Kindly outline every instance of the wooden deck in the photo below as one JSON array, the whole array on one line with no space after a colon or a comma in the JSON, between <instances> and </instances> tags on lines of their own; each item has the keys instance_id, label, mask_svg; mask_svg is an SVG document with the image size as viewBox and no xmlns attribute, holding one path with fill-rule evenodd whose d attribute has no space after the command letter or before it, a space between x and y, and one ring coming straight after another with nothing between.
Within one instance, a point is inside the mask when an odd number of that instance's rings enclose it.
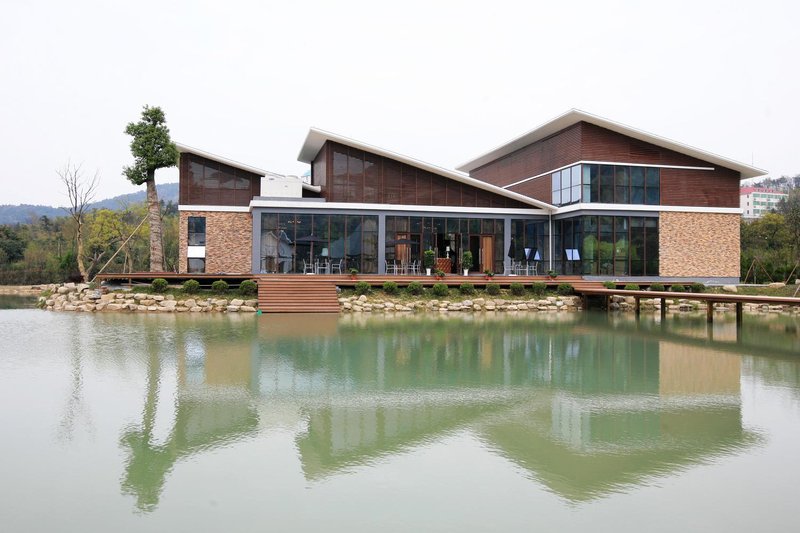
<instances>
[{"instance_id":1,"label":"wooden deck","mask_svg":"<svg viewBox=\"0 0 800 533\"><path fill-rule=\"evenodd\" d=\"M639 314L641 299L660 299L662 318L666 312L665 299L683 299L707 302L707 322L713 322L713 303L734 303L736 307L737 324L741 324L742 318L742 308L744 303L750 303L772 305L783 305L800 306L800 298L733 294L672 292L658 291L623 290L600 288L584 288L575 291L581 293L585 300L591 296L601 296L607 298L615 295L633 297L635 301L635 313ZM584 307L589 307L585 302Z\"/></svg>"}]
</instances>

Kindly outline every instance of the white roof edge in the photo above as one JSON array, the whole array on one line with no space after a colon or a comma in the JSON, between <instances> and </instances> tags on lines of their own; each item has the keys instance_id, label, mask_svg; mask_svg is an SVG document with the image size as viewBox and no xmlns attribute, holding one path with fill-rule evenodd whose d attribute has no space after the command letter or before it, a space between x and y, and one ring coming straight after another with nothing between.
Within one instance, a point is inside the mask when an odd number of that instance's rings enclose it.
<instances>
[{"instance_id":1,"label":"white roof edge","mask_svg":"<svg viewBox=\"0 0 800 533\"><path fill-rule=\"evenodd\" d=\"M675 141L574 108L483 154L456 167L458 171L469 172L535 142L545 138L582 121L646 142L740 172L741 180L766 175L767 171L697 148Z\"/></svg>"},{"instance_id":2,"label":"white roof edge","mask_svg":"<svg viewBox=\"0 0 800 533\"><path fill-rule=\"evenodd\" d=\"M471 186L531 205L553 213L557 209L552 205L521 194L506 190L494 185L472 178L465 173L447 169L387 150L317 128L311 127L298 155L298 160L305 163L312 163L314 159L326 141L336 142L395 160Z\"/></svg>"},{"instance_id":3,"label":"white roof edge","mask_svg":"<svg viewBox=\"0 0 800 533\"><path fill-rule=\"evenodd\" d=\"M285 178L290 177L285 175L238 162L215 154L179 143L174 143L180 153L191 153L220 163L265 177L269 176L281 178ZM321 192L321 187L308 184L298 178L302 183L302 188L317 193Z\"/></svg>"}]
</instances>

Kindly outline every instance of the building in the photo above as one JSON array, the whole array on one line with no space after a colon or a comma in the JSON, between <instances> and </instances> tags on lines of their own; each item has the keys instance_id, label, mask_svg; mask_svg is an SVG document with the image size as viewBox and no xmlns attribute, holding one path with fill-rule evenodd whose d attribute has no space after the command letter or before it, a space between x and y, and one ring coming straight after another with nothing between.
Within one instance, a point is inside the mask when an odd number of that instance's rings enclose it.
<instances>
[{"instance_id":1,"label":"building","mask_svg":"<svg viewBox=\"0 0 800 533\"><path fill-rule=\"evenodd\" d=\"M766 188L752 187L742 187L739 192L740 196L740 207L742 211L742 216L746 219L756 219L761 217L765 214L775 210L779 201L788 197L787 193L779 190Z\"/></svg>"},{"instance_id":2,"label":"building","mask_svg":"<svg viewBox=\"0 0 800 533\"><path fill-rule=\"evenodd\" d=\"M739 221L741 213L737 198L740 180L763 175L765 171L581 111L572 110L451 170L319 129L311 128L297 158L311 166L310 184L298 178L283 176L180 145L180 272L285 273L319 272L314 265L325 264L325 272L387 273L398 263L416 265L426 249L435 251L438 268L458 274L464 252L470 251L474 259L473 271L513 274L523 265L527 273L550 270L600 279L678 279L729 282L739 279Z\"/></svg>"}]
</instances>

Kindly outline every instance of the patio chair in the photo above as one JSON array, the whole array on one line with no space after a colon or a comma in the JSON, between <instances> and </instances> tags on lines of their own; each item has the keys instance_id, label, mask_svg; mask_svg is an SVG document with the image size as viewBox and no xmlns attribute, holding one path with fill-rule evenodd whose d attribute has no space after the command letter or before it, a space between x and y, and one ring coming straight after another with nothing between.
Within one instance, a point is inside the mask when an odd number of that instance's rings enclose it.
<instances>
[{"instance_id":1,"label":"patio chair","mask_svg":"<svg viewBox=\"0 0 800 533\"><path fill-rule=\"evenodd\" d=\"M343 272L343 259L339 259L341 260L335 262L331 262L330 267L330 273L332 274L336 273L337 274L342 274Z\"/></svg>"},{"instance_id":2,"label":"patio chair","mask_svg":"<svg viewBox=\"0 0 800 533\"><path fill-rule=\"evenodd\" d=\"M409 265L408 269L408 273L412 275L419 275L420 273L420 262L418 261L412 261Z\"/></svg>"},{"instance_id":3,"label":"patio chair","mask_svg":"<svg viewBox=\"0 0 800 533\"><path fill-rule=\"evenodd\" d=\"M303 273L306 274L313 274L315 273L315 269L313 264L309 263L304 259L303 260Z\"/></svg>"}]
</instances>

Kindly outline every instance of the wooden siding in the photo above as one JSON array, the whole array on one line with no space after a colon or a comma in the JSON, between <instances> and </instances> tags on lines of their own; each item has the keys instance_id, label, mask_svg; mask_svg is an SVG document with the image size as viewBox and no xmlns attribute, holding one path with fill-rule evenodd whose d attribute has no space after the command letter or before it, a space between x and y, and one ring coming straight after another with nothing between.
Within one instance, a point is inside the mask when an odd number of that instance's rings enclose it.
<instances>
[{"instance_id":1,"label":"wooden siding","mask_svg":"<svg viewBox=\"0 0 800 533\"><path fill-rule=\"evenodd\" d=\"M328 202L345 202L416 205L435 205L465 207L529 208L527 204L444 177L389 158L329 141L323 147L327 161L327 180L321 194Z\"/></svg>"},{"instance_id":2,"label":"wooden siding","mask_svg":"<svg viewBox=\"0 0 800 533\"><path fill-rule=\"evenodd\" d=\"M552 176L549 174L508 188L512 191L521 194L549 203L552 201Z\"/></svg>"},{"instance_id":3,"label":"wooden siding","mask_svg":"<svg viewBox=\"0 0 800 533\"><path fill-rule=\"evenodd\" d=\"M739 207L739 173L684 154L635 139L586 122L580 122L544 139L531 144L472 171L470 176L498 186L504 186L581 160L623 163L680 166L711 167L715 170L661 169L661 205L711 207ZM546 202L552 202L551 176L544 176L509 188L509 190Z\"/></svg>"},{"instance_id":4,"label":"wooden siding","mask_svg":"<svg viewBox=\"0 0 800 533\"><path fill-rule=\"evenodd\" d=\"M519 180L531 177L580 160L581 146L581 131L580 124L576 124L549 137L536 142L469 172L471 177L502 187ZM550 192L548 190L546 199L538 196L534 198L549 202Z\"/></svg>"},{"instance_id":5,"label":"wooden siding","mask_svg":"<svg viewBox=\"0 0 800 533\"><path fill-rule=\"evenodd\" d=\"M225 165L190 153L181 153L179 165L179 205L213 205L236 206L248 206L253 197L260 195L260 180L261 176ZM244 179L248 182L246 188L235 188L222 186L222 182L231 183L238 179ZM204 170L204 177L199 177L193 172L192 167L198 168L200 164Z\"/></svg>"},{"instance_id":6,"label":"wooden siding","mask_svg":"<svg viewBox=\"0 0 800 533\"><path fill-rule=\"evenodd\" d=\"M663 165L706 167L713 167L715 170L661 169L661 205L713 207L739 207L739 172L658 146L640 141L595 125L582 122L581 159L586 160Z\"/></svg>"}]
</instances>

